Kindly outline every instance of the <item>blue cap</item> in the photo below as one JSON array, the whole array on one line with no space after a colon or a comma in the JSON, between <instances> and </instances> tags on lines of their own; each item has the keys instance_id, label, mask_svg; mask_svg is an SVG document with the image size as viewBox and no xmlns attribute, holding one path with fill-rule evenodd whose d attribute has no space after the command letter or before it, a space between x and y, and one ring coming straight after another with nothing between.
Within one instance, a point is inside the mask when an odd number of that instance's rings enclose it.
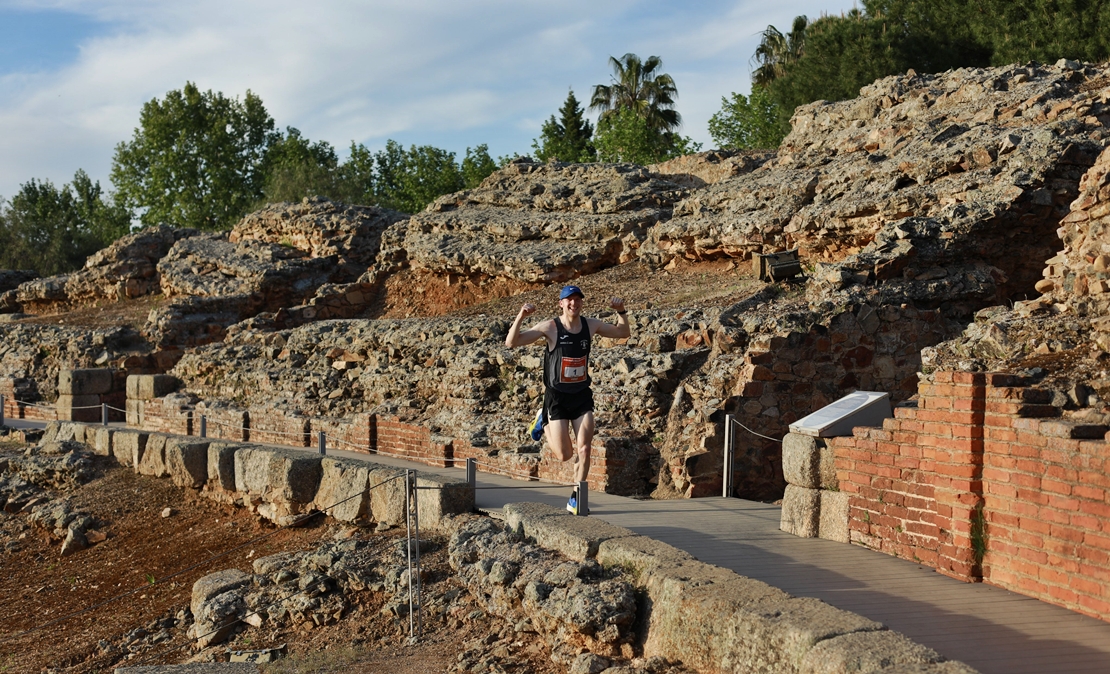
<instances>
[{"instance_id":1,"label":"blue cap","mask_svg":"<svg viewBox=\"0 0 1110 674\"><path fill-rule=\"evenodd\" d=\"M574 285L568 285L563 287L560 293L559 299L562 300L570 297L576 294L583 298L585 298L584 294L580 288Z\"/></svg>"}]
</instances>

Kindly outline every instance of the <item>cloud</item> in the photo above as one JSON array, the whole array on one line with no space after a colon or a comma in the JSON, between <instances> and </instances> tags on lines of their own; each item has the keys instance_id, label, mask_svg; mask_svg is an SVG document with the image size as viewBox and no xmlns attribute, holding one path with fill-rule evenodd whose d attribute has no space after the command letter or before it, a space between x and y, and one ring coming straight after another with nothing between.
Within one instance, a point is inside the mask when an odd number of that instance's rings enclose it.
<instances>
[{"instance_id":1,"label":"cloud","mask_svg":"<svg viewBox=\"0 0 1110 674\"><path fill-rule=\"evenodd\" d=\"M51 12L78 15L94 23L97 32L80 38L74 57L49 71L11 67L0 78L0 195L10 196L31 177L66 183L79 167L106 184L114 145L130 138L143 103L189 82L236 97L250 89L261 97L279 127L296 126L310 139L329 141L343 151L352 139L375 149L389 139L437 145L461 154L465 147L488 143L493 154L526 153L542 122L559 108L570 86L584 105L592 85L609 81L608 56L633 51L643 56L659 54L678 84L686 134L707 141L706 122L730 91L747 91L748 60L766 24L787 25L796 13L815 13L820 0L791 0L775 3L715 0L683 6L657 0L552 0L537 4L512 0L425 0L311 3L210 0L153 3L137 0L94 1L58 0L51 2L1 2L0 23L6 12Z\"/></svg>"}]
</instances>

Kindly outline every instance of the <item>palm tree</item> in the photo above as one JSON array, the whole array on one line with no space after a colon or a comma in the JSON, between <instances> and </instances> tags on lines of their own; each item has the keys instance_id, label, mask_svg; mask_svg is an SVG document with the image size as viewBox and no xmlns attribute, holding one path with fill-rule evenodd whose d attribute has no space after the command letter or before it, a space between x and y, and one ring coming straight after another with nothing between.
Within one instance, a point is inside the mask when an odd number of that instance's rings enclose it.
<instances>
[{"instance_id":1,"label":"palm tree","mask_svg":"<svg viewBox=\"0 0 1110 674\"><path fill-rule=\"evenodd\" d=\"M644 61L631 52L618 59L611 56L608 61L613 69L612 85L595 85L589 109L601 111L599 122L622 110L630 110L646 122L650 129L663 133L670 132L681 125L681 116L674 108L677 91L674 81L670 75L660 72L663 63L658 56L651 56Z\"/></svg>"},{"instance_id":2,"label":"palm tree","mask_svg":"<svg viewBox=\"0 0 1110 674\"><path fill-rule=\"evenodd\" d=\"M753 83L758 86L765 87L775 79L784 75L786 66L797 61L804 54L805 33L808 23L807 17L803 15L795 18L790 32L785 35L773 26L769 26L763 31L761 41L753 57L753 61L759 64L752 75Z\"/></svg>"}]
</instances>

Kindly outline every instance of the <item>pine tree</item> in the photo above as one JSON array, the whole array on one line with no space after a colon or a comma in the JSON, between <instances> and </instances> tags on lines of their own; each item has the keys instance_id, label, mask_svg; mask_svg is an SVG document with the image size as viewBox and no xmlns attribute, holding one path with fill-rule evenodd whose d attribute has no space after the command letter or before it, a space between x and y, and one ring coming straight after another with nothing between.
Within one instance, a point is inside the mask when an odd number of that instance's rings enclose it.
<instances>
[{"instance_id":1,"label":"pine tree","mask_svg":"<svg viewBox=\"0 0 1110 674\"><path fill-rule=\"evenodd\" d=\"M596 153L591 141L593 130L592 124L584 118L584 111L571 90L559 112L561 117L558 121L553 114L542 126L540 140L533 140L533 149L537 159L544 161L551 159L570 162L585 162L594 161Z\"/></svg>"}]
</instances>

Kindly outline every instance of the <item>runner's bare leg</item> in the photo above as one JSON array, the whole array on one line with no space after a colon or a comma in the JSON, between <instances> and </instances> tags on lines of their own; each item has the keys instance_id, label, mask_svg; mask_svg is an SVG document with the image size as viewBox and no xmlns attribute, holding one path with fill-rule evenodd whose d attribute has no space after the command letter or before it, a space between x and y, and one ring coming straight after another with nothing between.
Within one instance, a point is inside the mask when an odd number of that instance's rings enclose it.
<instances>
[{"instance_id":1,"label":"runner's bare leg","mask_svg":"<svg viewBox=\"0 0 1110 674\"><path fill-rule=\"evenodd\" d=\"M575 482L586 481L589 471L591 456L591 447L595 429L594 413L591 411L574 420L573 424L576 440L578 459L575 469Z\"/></svg>"}]
</instances>

